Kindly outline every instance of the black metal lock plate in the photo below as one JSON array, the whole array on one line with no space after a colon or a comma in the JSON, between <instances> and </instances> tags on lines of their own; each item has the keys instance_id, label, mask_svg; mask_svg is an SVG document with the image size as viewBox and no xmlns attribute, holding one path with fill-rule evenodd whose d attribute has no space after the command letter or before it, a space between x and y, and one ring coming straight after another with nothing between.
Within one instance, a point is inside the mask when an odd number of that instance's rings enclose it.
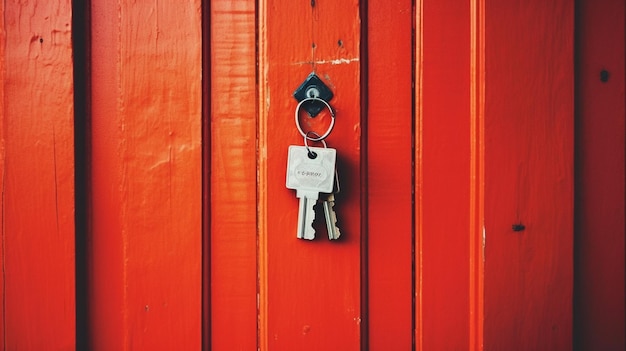
<instances>
[{"instance_id":1,"label":"black metal lock plate","mask_svg":"<svg viewBox=\"0 0 626 351\"><path fill-rule=\"evenodd\" d=\"M329 102L334 96L332 92L315 73L311 73L301 85L297 88L293 94L294 98L299 102L307 98L311 98L315 97L323 100ZM324 102L312 100L314 101L308 101L302 104L302 108L312 117L316 117L325 107Z\"/></svg>"}]
</instances>

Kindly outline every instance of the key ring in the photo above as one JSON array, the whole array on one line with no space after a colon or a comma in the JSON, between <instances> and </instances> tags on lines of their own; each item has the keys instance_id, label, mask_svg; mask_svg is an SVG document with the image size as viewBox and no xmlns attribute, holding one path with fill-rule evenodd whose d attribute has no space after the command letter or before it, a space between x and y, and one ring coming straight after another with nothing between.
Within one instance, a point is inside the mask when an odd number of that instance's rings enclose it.
<instances>
[{"instance_id":1,"label":"key ring","mask_svg":"<svg viewBox=\"0 0 626 351\"><path fill-rule=\"evenodd\" d=\"M317 157L317 154L313 151L311 151L308 144L308 140L319 142L321 142L325 149L326 147L327 149L327 144L325 140L321 139L318 133L314 131L308 131L305 136L304 139L304 144L307 151L307 154L309 158L313 159ZM317 138L312 138L307 135L309 134L313 134L317 136Z\"/></svg>"},{"instance_id":2,"label":"key ring","mask_svg":"<svg viewBox=\"0 0 626 351\"><path fill-rule=\"evenodd\" d=\"M328 137L332 130L334 126L335 122L335 114L330 105L324 100L317 97L310 97L304 99L300 101L296 108L295 113L295 123L299 132L305 139L305 141L308 140L316 142L321 141ZM308 101L319 101L323 102L328 109L330 113L331 117L331 122L329 127L327 131L323 135L319 136L319 134L314 132L319 137L315 138L309 137L308 135L311 131L305 133L300 125L299 118L299 112L303 103Z\"/></svg>"}]
</instances>

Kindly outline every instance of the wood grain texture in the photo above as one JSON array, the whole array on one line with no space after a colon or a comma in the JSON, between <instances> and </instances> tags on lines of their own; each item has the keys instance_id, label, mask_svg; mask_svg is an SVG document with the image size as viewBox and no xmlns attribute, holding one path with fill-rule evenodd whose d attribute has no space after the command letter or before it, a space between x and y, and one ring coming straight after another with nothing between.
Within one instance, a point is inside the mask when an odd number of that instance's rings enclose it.
<instances>
[{"instance_id":1,"label":"wood grain texture","mask_svg":"<svg viewBox=\"0 0 626 351\"><path fill-rule=\"evenodd\" d=\"M587 350L626 350L625 273L625 133L625 37L626 5L624 1L608 0L599 1L581 0L576 2L576 83L576 142L575 255L575 349L580 351ZM608 75L604 81L601 72L605 70Z\"/></svg>"},{"instance_id":2,"label":"wood grain texture","mask_svg":"<svg viewBox=\"0 0 626 351\"><path fill-rule=\"evenodd\" d=\"M92 1L92 120L91 211L90 284L91 350L194 349L201 346L201 225L202 221L201 148L201 13L199 1L152 1L139 3Z\"/></svg>"},{"instance_id":3,"label":"wood grain texture","mask_svg":"<svg viewBox=\"0 0 626 351\"><path fill-rule=\"evenodd\" d=\"M488 2L486 6L486 45L485 148L485 232L486 240L485 283L485 347L500 350L572 350L573 209L573 3L569 1L511 1L506 3ZM526 229L517 232L512 229L513 224L522 224Z\"/></svg>"},{"instance_id":4,"label":"wood grain texture","mask_svg":"<svg viewBox=\"0 0 626 351\"><path fill-rule=\"evenodd\" d=\"M367 144L368 248L367 256L368 266L368 305L369 333L362 338L369 338L369 349L374 350L408 350L412 348L413 336L412 315L413 307L412 236L413 232L412 177L412 110L413 106L412 85L413 51L412 32L413 9L411 1L368 1L367 36L367 98L365 102L367 109Z\"/></svg>"},{"instance_id":5,"label":"wood grain texture","mask_svg":"<svg viewBox=\"0 0 626 351\"><path fill-rule=\"evenodd\" d=\"M71 1L32 1L28 2L5 2L2 6L2 38L0 66L2 72L2 155L1 159L2 187L2 268L3 275L2 310L3 327L0 337L3 348L9 350L73 350L75 330L74 271L74 235L73 80L72 69L71 18Z\"/></svg>"},{"instance_id":6,"label":"wood grain texture","mask_svg":"<svg viewBox=\"0 0 626 351\"><path fill-rule=\"evenodd\" d=\"M361 171L360 48L360 30L359 5L358 1L326 2L267 0L259 3L259 114L259 219L260 346L262 350L359 350L361 341L361 278L360 254L361 244ZM331 102L337 113L335 129L327 140L329 146L338 149L338 170L342 187L336 207L342 226L342 241L329 242L320 219L316 239L312 242L296 239L296 230L298 203L294 192L285 188L285 176L287 149L290 144L302 145L303 140L292 121L296 103L291 95L311 71L315 71L336 95ZM328 124L329 115L325 113L313 119L302 116L307 127L323 130Z\"/></svg>"},{"instance_id":7,"label":"wood grain texture","mask_svg":"<svg viewBox=\"0 0 626 351\"><path fill-rule=\"evenodd\" d=\"M211 350L252 350L257 348L257 198L257 160L256 141L257 137L256 88L256 44L255 2L247 0L234 1L223 0L210 2L210 57L211 61L210 126L210 188L210 219L211 329Z\"/></svg>"}]
</instances>

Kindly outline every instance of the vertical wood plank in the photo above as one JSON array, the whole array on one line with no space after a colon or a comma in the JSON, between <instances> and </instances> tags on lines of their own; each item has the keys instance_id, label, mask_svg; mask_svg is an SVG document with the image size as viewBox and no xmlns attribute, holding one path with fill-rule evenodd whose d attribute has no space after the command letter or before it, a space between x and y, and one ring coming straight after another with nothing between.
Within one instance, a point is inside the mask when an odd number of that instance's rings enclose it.
<instances>
[{"instance_id":1,"label":"vertical wood plank","mask_svg":"<svg viewBox=\"0 0 626 351\"><path fill-rule=\"evenodd\" d=\"M92 1L92 90L91 245L90 252L91 350L175 349L198 349L201 345L201 225L202 221L201 144L201 3L197 1L154 1L135 3L103 1Z\"/></svg>"},{"instance_id":2,"label":"vertical wood plank","mask_svg":"<svg viewBox=\"0 0 626 351\"><path fill-rule=\"evenodd\" d=\"M259 183L260 334L261 350L360 350L360 325L362 316L360 295L361 279L360 255L361 241L361 179L360 40L359 1L306 1L269 0L260 2L259 15L259 109ZM297 240L296 233L298 203L294 192L285 188L285 180L288 144L302 145L303 141L294 124L293 114L297 103L291 95L311 71L315 71L336 95L330 102L337 112L335 129L327 140L329 146L338 149L338 171L342 185L336 208L341 221L342 241L329 243L322 221L318 220L316 241ZM312 129L323 130L329 124L329 115L325 113L313 119L302 116Z\"/></svg>"},{"instance_id":3,"label":"vertical wood plank","mask_svg":"<svg viewBox=\"0 0 626 351\"><path fill-rule=\"evenodd\" d=\"M469 260L468 264L469 284L468 294L469 300L469 339L468 350L484 350L484 320L485 300L484 296L485 264L485 171L485 122L486 60L485 51L486 39L485 16L486 0L471 0L470 5L470 96L469 125L470 143L469 188L469 225L468 230L469 248Z\"/></svg>"},{"instance_id":4,"label":"vertical wood plank","mask_svg":"<svg viewBox=\"0 0 626 351\"><path fill-rule=\"evenodd\" d=\"M256 141L257 137L256 90L256 41L255 2L248 0L220 0L210 2L210 57L211 61L210 138L210 201L211 304L211 340L212 350L253 350L257 348L257 249L256 192L257 162Z\"/></svg>"},{"instance_id":5,"label":"vertical wood plank","mask_svg":"<svg viewBox=\"0 0 626 351\"><path fill-rule=\"evenodd\" d=\"M485 115L484 108L485 77L484 44L484 1L478 0L463 4L421 1L416 4L415 135L415 232L416 301L415 310L415 346L417 350L442 349L462 349L479 350L483 349L484 273L484 130Z\"/></svg>"},{"instance_id":6,"label":"vertical wood plank","mask_svg":"<svg viewBox=\"0 0 626 351\"><path fill-rule=\"evenodd\" d=\"M485 347L489 349L524 350L572 350L573 221L573 1L532 1L486 2L486 47L485 154L485 227L486 245L485 278ZM514 224L522 224L526 229L512 230Z\"/></svg>"},{"instance_id":7,"label":"vertical wood plank","mask_svg":"<svg viewBox=\"0 0 626 351\"><path fill-rule=\"evenodd\" d=\"M472 97L472 54L472 9L469 2L451 1L419 1L416 8L418 18L416 84L416 192L416 267L417 271L416 346L419 350L460 349L470 349L470 317L472 278L470 248L474 240L470 214L472 209L471 177L475 174L471 157L474 145L472 117L475 112Z\"/></svg>"},{"instance_id":8,"label":"vertical wood plank","mask_svg":"<svg viewBox=\"0 0 626 351\"><path fill-rule=\"evenodd\" d=\"M625 275L625 118L625 42L626 2L617 0L592 1L582 0L576 2L576 122L575 275L575 350L622 350L626 348ZM603 69L608 76L602 78Z\"/></svg>"},{"instance_id":9,"label":"vertical wood plank","mask_svg":"<svg viewBox=\"0 0 626 351\"><path fill-rule=\"evenodd\" d=\"M0 229L0 262L1 266L0 273L0 296L2 300L0 304L0 345L4 346L5 334L5 326L4 299L5 295L4 263L4 241L5 237L4 230L4 197L5 165L5 140L4 136L5 114L5 92L6 52L6 34L5 11L5 3L0 1L0 83L0 112L1 110L0 119L0 189L2 189L2 194L0 200L0 223L2 226Z\"/></svg>"},{"instance_id":10,"label":"vertical wood plank","mask_svg":"<svg viewBox=\"0 0 626 351\"><path fill-rule=\"evenodd\" d=\"M3 2L1 9L0 69L2 73L2 118L1 170L2 176L2 280L2 330L0 334L3 349L18 350L71 350L75 348L74 249L74 184L73 99L71 1L32 1L28 2Z\"/></svg>"},{"instance_id":11,"label":"vertical wood plank","mask_svg":"<svg viewBox=\"0 0 626 351\"><path fill-rule=\"evenodd\" d=\"M412 116L413 100L412 91L413 9L411 1L398 0L394 1L368 1L367 80L368 97L367 102L368 114L367 124L368 234L368 258L369 336L369 348L373 350L410 350L413 342L413 308L412 235L413 231L412 210Z\"/></svg>"},{"instance_id":12,"label":"vertical wood plank","mask_svg":"<svg viewBox=\"0 0 626 351\"><path fill-rule=\"evenodd\" d=\"M422 350L424 334L423 305L423 296L424 288L422 283L423 279L423 256L422 251L424 234L423 229L423 183L424 179L423 170L423 125L424 121L423 114L423 78L424 58L423 54L424 46L424 1L419 0L414 3L414 73L414 112L413 141L414 163L413 189L414 193L414 247L413 263L414 269L414 281L413 285L414 293L414 336L413 350Z\"/></svg>"}]
</instances>

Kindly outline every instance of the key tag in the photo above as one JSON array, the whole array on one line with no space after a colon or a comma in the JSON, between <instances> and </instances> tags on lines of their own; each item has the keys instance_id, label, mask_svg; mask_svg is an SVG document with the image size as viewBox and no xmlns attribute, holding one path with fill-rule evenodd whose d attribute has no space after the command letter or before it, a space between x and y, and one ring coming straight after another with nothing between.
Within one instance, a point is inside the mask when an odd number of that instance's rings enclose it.
<instances>
[{"instance_id":1,"label":"key tag","mask_svg":"<svg viewBox=\"0 0 626 351\"><path fill-rule=\"evenodd\" d=\"M287 171L286 187L290 189L301 190L307 190L324 193L329 193L333 191L335 174L336 150L326 147L322 148L318 147L291 145L289 149Z\"/></svg>"}]
</instances>

